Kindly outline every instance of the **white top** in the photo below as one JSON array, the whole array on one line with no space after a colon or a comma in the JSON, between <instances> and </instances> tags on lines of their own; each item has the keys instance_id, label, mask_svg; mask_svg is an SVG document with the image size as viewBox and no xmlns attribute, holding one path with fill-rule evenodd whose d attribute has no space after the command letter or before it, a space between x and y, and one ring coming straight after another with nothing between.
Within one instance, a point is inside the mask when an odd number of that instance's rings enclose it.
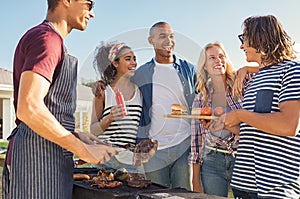
<instances>
[{"instance_id":1,"label":"white top","mask_svg":"<svg viewBox=\"0 0 300 199\"><path fill-rule=\"evenodd\" d=\"M155 65L153 77L153 103L152 110L150 111L152 115L151 119L152 119L150 131L150 137L158 141L159 146L158 147L159 150L171 147L180 143L187 138L190 134L190 119L165 118L164 115L171 113L171 104L179 104L187 106L182 85L176 69L173 66L173 64L160 64L155 61Z\"/></svg>"}]
</instances>

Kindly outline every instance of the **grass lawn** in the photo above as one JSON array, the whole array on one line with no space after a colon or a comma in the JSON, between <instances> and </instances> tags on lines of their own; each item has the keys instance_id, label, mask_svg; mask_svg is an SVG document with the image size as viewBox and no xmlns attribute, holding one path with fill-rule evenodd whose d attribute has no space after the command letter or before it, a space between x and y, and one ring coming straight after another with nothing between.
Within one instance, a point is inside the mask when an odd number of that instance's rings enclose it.
<instances>
[{"instance_id":1,"label":"grass lawn","mask_svg":"<svg viewBox=\"0 0 300 199\"><path fill-rule=\"evenodd\" d=\"M228 198L233 199L234 199L233 194L231 189L230 187L228 194Z\"/></svg>"},{"instance_id":2,"label":"grass lawn","mask_svg":"<svg viewBox=\"0 0 300 199\"><path fill-rule=\"evenodd\" d=\"M3 148L7 148L8 146L8 141L2 140L0 140L0 147Z\"/></svg>"}]
</instances>

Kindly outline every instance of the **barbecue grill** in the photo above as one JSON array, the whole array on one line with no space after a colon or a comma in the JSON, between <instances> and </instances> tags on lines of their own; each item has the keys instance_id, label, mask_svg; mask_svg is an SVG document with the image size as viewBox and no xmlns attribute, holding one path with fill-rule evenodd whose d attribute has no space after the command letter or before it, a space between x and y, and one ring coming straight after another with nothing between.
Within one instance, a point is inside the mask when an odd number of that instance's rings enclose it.
<instances>
[{"instance_id":1,"label":"barbecue grill","mask_svg":"<svg viewBox=\"0 0 300 199\"><path fill-rule=\"evenodd\" d=\"M220 197L203 194L192 192L182 188L178 188L170 189L163 185L152 183L149 187L145 188L137 188L129 187L125 182L123 185L113 188L109 189L99 188L92 186L92 181L75 181L73 189L73 199L100 199L98 198L105 199L150 199L171 198L182 199L187 198L194 199L225 199L224 197ZM95 168L75 168L75 173L82 173L96 175L99 169Z\"/></svg>"}]
</instances>

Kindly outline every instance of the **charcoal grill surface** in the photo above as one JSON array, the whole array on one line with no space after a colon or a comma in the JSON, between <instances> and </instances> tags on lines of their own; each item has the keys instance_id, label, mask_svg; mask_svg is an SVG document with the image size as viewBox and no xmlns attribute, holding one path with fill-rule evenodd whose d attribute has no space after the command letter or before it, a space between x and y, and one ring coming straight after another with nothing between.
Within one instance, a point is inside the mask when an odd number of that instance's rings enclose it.
<instances>
[{"instance_id":1,"label":"charcoal grill surface","mask_svg":"<svg viewBox=\"0 0 300 199\"><path fill-rule=\"evenodd\" d=\"M191 199L225 199L227 198L204 194L192 192L185 189L179 188L169 189L169 188L159 184L153 183L147 188L137 188L129 187L125 182L121 186L109 189L104 189L91 186L92 181L75 181L73 189L73 199L123 199L151 199L171 198L184 199L186 198ZM75 168L74 173L82 173L87 174L96 175L99 170L98 168Z\"/></svg>"},{"instance_id":2,"label":"charcoal grill surface","mask_svg":"<svg viewBox=\"0 0 300 199\"><path fill-rule=\"evenodd\" d=\"M135 199L140 195L138 194L146 192L162 191L168 189L167 187L154 183L152 183L149 187L145 188L136 188L127 186L127 183L123 183L123 185L113 188L110 189L98 188L96 186L92 186L92 181L74 181L73 194L73 199L94 199L98 198L113 199L132 199L130 198ZM96 175L99 170L99 169L90 168L84 169L86 168L76 168L74 172L75 173L83 173L87 174Z\"/></svg>"}]
</instances>

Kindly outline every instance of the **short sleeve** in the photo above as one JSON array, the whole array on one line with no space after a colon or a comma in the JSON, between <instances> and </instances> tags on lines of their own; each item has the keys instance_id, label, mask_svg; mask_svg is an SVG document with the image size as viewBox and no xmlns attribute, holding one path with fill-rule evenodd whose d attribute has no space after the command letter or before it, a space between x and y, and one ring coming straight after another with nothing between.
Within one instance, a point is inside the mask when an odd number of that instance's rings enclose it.
<instances>
[{"instance_id":1,"label":"short sleeve","mask_svg":"<svg viewBox=\"0 0 300 199\"><path fill-rule=\"evenodd\" d=\"M30 70L35 72L41 75L46 78L50 82L52 82L54 72L57 66L62 63L63 57L63 43L62 38L54 31L49 28L45 27L47 28L41 29L37 28L33 30L28 35L22 42L23 44L27 43L27 45L23 45L24 47L23 52L25 53L24 58L23 71Z\"/></svg>"},{"instance_id":2,"label":"short sleeve","mask_svg":"<svg viewBox=\"0 0 300 199\"><path fill-rule=\"evenodd\" d=\"M285 101L294 100L300 100L300 91L299 87L300 83L300 63L296 62L291 62L295 64L293 64L286 68L285 72L283 74L282 85L281 90L279 96L279 102L281 103Z\"/></svg>"}]
</instances>

